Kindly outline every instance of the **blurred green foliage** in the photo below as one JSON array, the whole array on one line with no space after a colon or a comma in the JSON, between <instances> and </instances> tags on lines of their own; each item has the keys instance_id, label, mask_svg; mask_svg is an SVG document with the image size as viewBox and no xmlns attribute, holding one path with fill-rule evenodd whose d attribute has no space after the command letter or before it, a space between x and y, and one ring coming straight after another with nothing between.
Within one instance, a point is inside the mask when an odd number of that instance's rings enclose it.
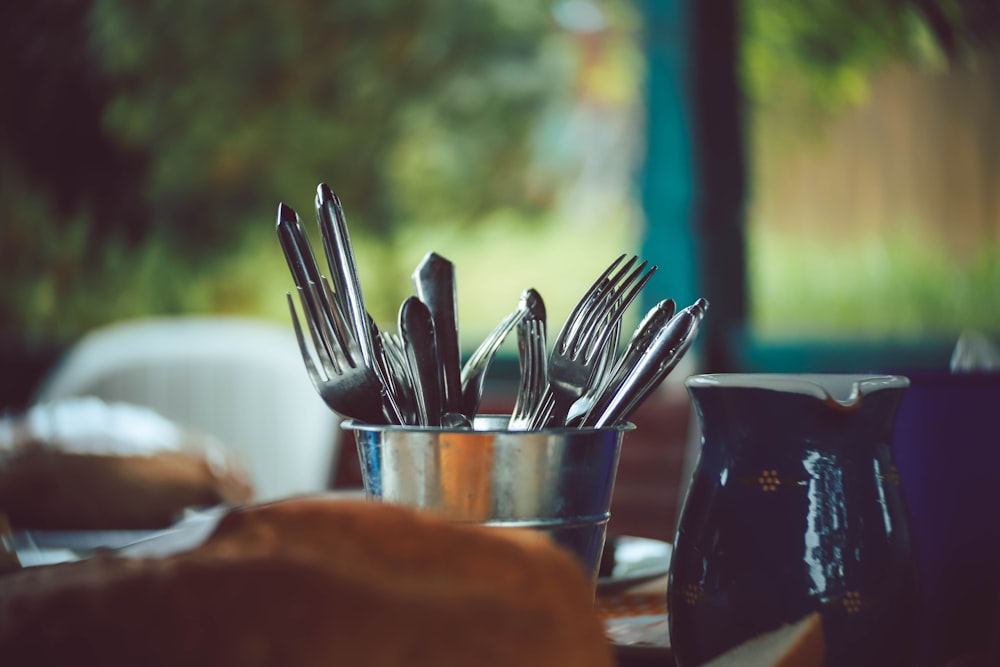
<instances>
[{"instance_id":1,"label":"blurred green foliage","mask_svg":"<svg viewBox=\"0 0 1000 667\"><path fill-rule=\"evenodd\" d=\"M456 4L433 0L413 2L154 2L137 4L118 0L96 0L90 16L92 45L102 68L118 85L104 118L117 138L154 156L146 194L156 222L223 242L231 232L229 219L254 216L284 198L303 213L309 213L317 179L331 183L352 211L354 227L367 233L388 233L399 218L417 211L428 216L471 217L498 204L522 204L520 180L529 146L526 139L554 78L539 49L551 21L544 4L478 0Z\"/></svg>"},{"instance_id":2,"label":"blurred green foliage","mask_svg":"<svg viewBox=\"0 0 1000 667\"><path fill-rule=\"evenodd\" d=\"M258 272L281 270L272 216L283 200L311 222L316 184L329 182L346 204L353 234L361 238L389 238L402 219L466 223L500 207L534 213L548 205L546 188L524 182L537 118L546 106L567 92L573 66L545 3L509 3L502 0L374 2L154 1L136 4L125 0L43 0L7 8L0 57L5 89L18 91L18 103L5 106L0 119L0 209L4 217L0 240L4 289L0 293L0 330L62 338L117 317L196 310L231 311L260 310L253 287L230 278L261 258L251 251L240 264L234 257L268 238L275 258Z\"/></svg>"},{"instance_id":3,"label":"blurred green foliage","mask_svg":"<svg viewBox=\"0 0 1000 667\"><path fill-rule=\"evenodd\" d=\"M252 312L285 318L280 291L289 281L272 229L277 203L284 200L310 222L315 185L327 181L343 199L362 262L395 288L374 285L374 302L394 305L408 285L408 268L397 261L434 248L413 249L415 231L459 252L458 240L484 237L473 227L520 219L529 228L551 218L569 168L550 151L538 149L538 133L581 95L578 42L555 22L552 4L480 0L347 1L177 0L38 0L6 6L0 24L0 82L10 95L0 111L0 333L67 339L112 319L153 313ZM797 110L795 118L811 122L814 115L864 98L867 72L888 58L903 55L945 62L966 57L975 45L996 40L1000 3L990 0L743 0L745 89L756 104ZM624 38L609 48L618 65L597 64L589 85L617 98L634 94L639 67L631 44L636 14L628 1L600 4L612 24L625 27ZM629 232L615 221L598 238L627 240ZM552 238L587 237L578 230L560 230ZM553 264L551 275L567 277L567 268Z\"/></svg>"},{"instance_id":4,"label":"blurred green foliage","mask_svg":"<svg viewBox=\"0 0 1000 667\"><path fill-rule=\"evenodd\" d=\"M815 180L831 173L821 169L787 187L777 180L797 170L807 172L828 157L829 128L869 101L874 80L891 67L906 67L909 71L930 70L938 74L979 67L990 73L989 60L1000 53L1000 2L989 0L744 0L741 6L745 32L741 50L744 89L746 93L753 187L770 197L763 213L752 206L746 235L752 328L758 334L775 339L818 339L855 340L864 336L906 338L955 336L961 328L1000 332L1000 312L996 307L997 287L1000 283L1000 248L990 226L954 219L964 209L958 205L939 211L916 208L928 200L904 197L922 184L905 181L906 169L892 168L898 190L878 190L884 181L869 185L883 201L873 207L872 220L851 220L851 233L843 233L821 209L811 220L805 204L792 202L793 215L783 215L783 194L809 202L824 201ZM966 136L985 157L980 163L952 163L953 155L935 154L928 170L945 182L948 175L986 183L995 182L997 153L978 128L965 125ZM957 253L949 248L948 237L967 233L976 228L975 252ZM939 125L927 123L921 131L946 136L946 125L960 123L961 115L941 113ZM878 133L893 125L891 117L882 117L869 128ZM931 221L936 213L934 234L914 223ZM911 159L912 152L894 156L886 161ZM767 173L765 162L785 168ZM894 144L872 142L874 151ZM993 82L992 96L1000 92L1000 81ZM857 181L866 176L853 171L849 176ZM767 214L782 218L776 226Z\"/></svg>"},{"instance_id":5,"label":"blurred green foliage","mask_svg":"<svg viewBox=\"0 0 1000 667\"><path fill-rule=\"evenodd\" d=\"M829 239L786 234L757 225L749 235L751 270L757 279L754 286L754 332L760 336L781 339L859 340L867 336L913 339L917 333L934 340L957 336L959 328L987 332L1000 332L1000 312L995 306L1000 278L1000 249L986 245L969 258L954 258L906 233L896 232L862 236L838 242Z\"/></svg>"},{"instance_id":6,"label":"blurred green foliage","mask_svg":"<svg viewBox=\"0 0 1000 667\"><path fill-rule=\"evenodd\" d=\"M871 75L889 63L907 61L935 67L972 62L982 50L1000 45L1000 1L981 0L744 0L741 7L745 37L741 49L743 81L752 109L780 115L793 132L810 131L823 119L847 106L866 102Z\"/></svg>"}]
</instances>

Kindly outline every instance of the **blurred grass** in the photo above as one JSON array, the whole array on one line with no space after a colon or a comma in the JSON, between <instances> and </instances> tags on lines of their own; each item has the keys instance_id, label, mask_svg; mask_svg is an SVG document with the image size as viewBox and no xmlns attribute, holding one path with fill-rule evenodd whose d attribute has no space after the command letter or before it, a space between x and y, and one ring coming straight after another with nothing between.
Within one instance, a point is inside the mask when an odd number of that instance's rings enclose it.
<instances>
[{"instance_id":1,"label":"blurred grass","mask_svg":"<svg viewBox=\"0 0 1000 667\"><path fill-rule=\"evenodd\" d=\"M875 233L843 239L796 237L755 226L748 238L749 277L752 327L757 335L842 340L875 337L952 335L963 329L1000 331L1000 248L985 243L975 255L965 257L949 254L938 244L901 233Z\"/></svg>"},{"instance_id":2,"label":"blurred grass","mask_svg":"<svg viewBox=\"0 0 1000 667\"><path fill-rule=\"evenodd\" d=\"M961 329L1000 330L1000 251L990 246L965 259L947 254L940 246L903 234L872 234L841 240L797 237L754 225L748 237L748 263L752 330L762 337L844 340L871 337L952 335ZM398 305L413 291L411 273L427 252L435 251L456 265L461 339L470 350L515 306L523 289L534 286L546 301L552 335L590 283L616 255L637 249L637 229L622 218L595 226L554 217L527 218L517 213L500 211L475 226L410 223L393 238L381 240L360 235L353 239L368 307L381 327L395 329ZM2 296L31 306L21 310L28 319L22 332L71 337L81 328L124 317L177 313L216 313L249 314L289 323L285 294L293 285L270 220L244 221L253 231L227 248L212 262L190 259L163 237L154 237L139 246L105 245L100 270L90 271L86 262L88 223L83 217L57 238L41 233L32 241L51 253L45 261L58 269L35 273L36 279L17 282L20 291L6 290ZM305 220L315 251L321 255L319 237ZM58 299L68 283L74 285L74 299ZM633 306L626 321L634 323L641 313ZM671 295L645 295L648 302ZM17 226L7 226L3 231L13 235Z\"/></svg>"},{"instance_id":3,"label":"blurred grass","mask_svg":"<svg viewBox=\"0 0 1000 667\"><path fill-rule=\"evenodd\" d=\"M607 264L621 253L636 252L638 242L630 225L609 223L594 227L557 219L527 219L501 210L484 223L461 231L457 229L408 227L399 240L401 263L407 267L415 267L426 253L433 250L455 263L458 289L460 335L465 346L475 346L507 314L516 306L523 289L534 287L545 301L552 336L578 300ZM409 275L400 284L408 287Z\"/></svg>"},{"instance_id":4,"label":"blurred grass","mask_svg":"<svg viewBox=\"0 0 1000 667\"><path fill-rule=\"evenodd\" d=\"M551 327L558 327L584 291L609 262L622 253L636 251L635 231L623 221L595 228L544 217L527 219L517 214L499 212L484 224L465 227L456 225L408 226L393 239L378 240L365 235L352 238L367 306L381 328L395 330L398 307L404 298L413 293L411 274L426 253L433 251L452 261L456 267L460 333L465 348L472 350L516 304L524 288L535 287L546 301ZM270 219L247 222L258 227L230 246L212 263L190 261L164 238L152 238L134 249L119 245L105 246L102 269L88 274L81 264L87 225L81 220L60 244L44 244L66 253L73 281L86 288L75 289L73 299L59 300L58 273L39 274L37 281L23 281L19 301L30 306L30 331L73 337L80 326L94 326L121 318L180 313L247 314L290 324L285 293L294 287ZM319 235L308 220L303 220L318 260L326 272ZM631 321L639 315L630 311Z\"/></svg>"}]
</instances>

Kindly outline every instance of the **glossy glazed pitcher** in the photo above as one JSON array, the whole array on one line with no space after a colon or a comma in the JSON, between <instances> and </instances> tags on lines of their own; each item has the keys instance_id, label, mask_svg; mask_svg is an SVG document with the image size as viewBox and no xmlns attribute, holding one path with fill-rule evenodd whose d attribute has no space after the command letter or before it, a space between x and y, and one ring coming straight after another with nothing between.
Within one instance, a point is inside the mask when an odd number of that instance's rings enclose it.
<instances>
[{"instance_id":1,"label":"glossy glazed pitcher","mask_svg":"<svg viewBox=\"0 0 1000 667\"><path fill-rule=\"evenodd\" d=\"M909 380L901 376L721 374L694 376L686 381L702 430L701 452L682 509L675 538L668 592L670 639L679 666L690 667L701 664L745 640L817 611L822 615L829 665L909 665L912 659L919 596L909 528L891 448L894 417Z\"/></svg>"}]
</instances>

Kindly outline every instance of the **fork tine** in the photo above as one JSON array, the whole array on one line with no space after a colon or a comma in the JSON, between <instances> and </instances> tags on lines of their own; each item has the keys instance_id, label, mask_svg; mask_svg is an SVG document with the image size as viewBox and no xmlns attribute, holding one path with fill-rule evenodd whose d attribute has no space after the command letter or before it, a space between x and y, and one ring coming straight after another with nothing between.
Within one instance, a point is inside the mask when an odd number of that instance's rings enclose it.
<instances>
[{"instance_id":1,"label":"fork tine","mask_svg":"<svg viewBox=\"0 0 1000 667\"><path fill-rule=\"evenodd\" d=\"M407 423L398 398L404 390L398 382L401 378L394 374L394 371L387 347L385 343L385 338L381 332L375 332L372 341L373 345L374 359L386 390L383 396L383 413L389 420L395 420L395 424L403 424Z\"/></svg>"},{"instance_id":2,"label":"fork tine","mask_svg":"<svg viewBox=\"0 0 1000 667\"><path fill-rule=\"evenodd\" d=\"M322 291L325 296L325 302L329 305L330 325L332 336L347 360L352 367L356 366L358 362L351 353L351 342L354 338L348 325L349 317L344 311L333 291L329 281L326 276L320 276Z\"/></svg>"},{"instance_id":3,"label":"fork tine","mask_svg":"<svg viewBox=\"0 0 1000 667\"><path fill-rule=\"evenodd\" d=\"M616 359L616 354L620 338L622 327L621 317L615 317L609 331L607 343L600 349L597 370L597 377L603 381L607 376Z\"/></svg>"},{"instance_id":4,"label":"fork tine","mask_svg":"<svg viewBox=\"0 0 1000 667\"><path fill-rule=\"evenodd\" d=\"M582 336L579 349L585 352L588 359L599 353L604 347L614 323L620 320L625 311L651 277L658 267L652 266L639 280L635 279L649 263L644 261L630 273L623 284L616 287L607 300L601 302L602 312L596 323ZM631 288L622 296L621 292L631 284Z\"/></svg>"},{"instance_id":5,"label":"fork tine","mask_svg":"<svg viewBox=\"0 0 1000 667\"><path fill-rule=\"evenodd\" d=\"M393 365L393 369L405 376L409 369L405 359L405 354L403 351L403 344L398 335L388 331L382 332L384 344L388 357Z\"/></svg>"},{"instance_id":6,"label":"fork tine","mask_svg":"<svg viewBox=\"0 0 1000 667\"><path fill-rule=\"evenodd\" d=\"M522 424L526 418L531 400L530 396L534 378L533 359L532 320L526 318L521 320L517 326L517 335L519 366L520 376L514 406L512 412L512 421L518 424Z\"/></svg>"},{"instance_id":7,"label":"fork tine","mask_svg":"<svg viewBox=\"0 0 1000 667\"><path fill-rule=\"evenodd\" d=\"M508 427L515 430L520 429L524 426L527 409L530 399L529 394L532 382L530 357L531 353L530 333L527 325L523 320L517 329L519 367L520 375L514 403Z\"/></svg>"},{"instance_id":8,"label":"fork tine","mask_svg":"<svg viewBox=\"0 0 1000 667\"><path fill-rule=\"evenodd\" d=\"M400 404L405 405L415 405L415 392L414 383L409 364L406 357L402 340L398 334L387 331L382 333L384 345L389 363L389 370L394 376L400 392Z\"/></svg>"},{"instance_id":9,"label":"fork tine","mask_svg":"<svg viewBox=\"0 0 1000 667\"><path fill-rule=\"evenodd\" d=\"M543 394L544 398L540 402L538 407L534 413L531 421L529 425L529 430L538 430L544 428L547 424L552 415L553 410L555 406L555 396L551 391L545 390Z\"/></svg>"},{"instance_id":10,"label":"fork tine","mask_svg":"<svg viewBox=\"0 0 1000 667\"><path fill-rule=\"evenodd\" d=\"M290 206L279 204L277 227L280 242L296 286L307 298L301 301L303 316L307 322L331 321L332 316L328 306L318 288L320 277L319 270L307 236L302 228L298 214ZM328 355L332 356L336 354L329 339L324 335L322 345ZM324 332L330 324L322 328ZM317 352L321 344L317 343Z\"/></svg>"},{"instance_id":11,"label":"fork tine","mask_svg":"<svg viewBox=\"0 0 1000 667\"><path fill-rule=\"evenodd\" d=\"M517 395L509 427L515 430L531 430L538 419L538 412L547 390L545 331L545 322L532 317L524 319L518 326L519 356L521 375Z\"/></svg>"},{"instance_id":12,"label":"fork tine","mask_svg":"<svg viewBox=\"0 0 1000 667\"><path fill-rule=\"evenodd\" d=\"M649 269L631 288L624 296L619 298L611 317L615 318L619 318L636 297L652 276L657 271L658 267L653 264ZM649 263L643 262L641 266L635 271L638 272Z\"/></svg>"},{"instance_id":13,"label":"fork tine","mask_svg":"<svg viewBox=\"0 0 1000 667\"><path fill-rule=\"evenodd\" d=\"M586 359L592 358L588 351L588 344L594 331L600 327L613 307L614 293L614 286L609 281L605 281L603 288L594 295L584 317L582 317L570 345L567 346L567 353L571 358L582 357Z\"/></svg>"},{"instance_id":14,"label":"fork tine","mask_svg":"<svg viewBox=\"0 0 1000 667\"><path fill-rule=\"evenodd\" d=\"M329 358L338 362L337 367L342 362L351 367L357 366L352 350L352 343L341 334L343 330L343 324L339 317L339 309L331 308L325 299L325 289L323 285L315 282L309 282L306 287L300 290L300 296L304 310L304 317L314 337L318 337Z\"/></svg>"},{"instance_id":15,"label":"fork tine","mask_svg":"<svg viewBox=\"0 0 1000 667\"><path fill-rule=\"evenodd\" d=\"M566 343L574 338L584 318L590 311L594 298L599 292L608 277L627 255L622 254L610 264L594 282L573 308L556 338L556 346L563 352L566 348Z\"/></svg>"},{"instance_id":16,"label":"fork tine","mask_svg":"<svg viewBox=\"0 0 1000 667\"><path fill-rule=\"evenodd\" d=\"M536 320L531 319L528 326L529 342L527 353L527 358L530 382L527 393L527 408L530 412L537 402L539 384L541 379L540 360L538 346L538 337L540 329Z\"/></svg>"},{"instance_id":17,"label":"fork tine","mask_svg":"<svg viewBox=\"0 0 1000 667\"><path fill-rule=\"evenodd\" d=\"M544 331L539 321L533 319L530 323L529 330L530 336L529 357L532 384L529 396L531 409L535 407L540 397L540 390L544 375L544 351L543 340Z\"/></svg>"},{"instance_id":18,"label":"fork tine","mask_svg":"<svg viewBox=\"0 0 1000 667\"><path fill-rule=\"evenodd\" d=\"M287 291L286 295L294 330L296 338L304 364L311 381L316 389L320 390L325 380L320 374L313 357L313 353L306 342L299 320L291 293Z\"/></svg>"},{"instance_id":19,"label":"fork tine","mask_svg":"<svg viewBox=\"0 0 1000 667\"><path fill-rule=\"evenodd\" d=\"M548 389L548 375L547 356L546 352L547 348L547 326L545 322L539 320L538 325L536 353L538 357L537 368L539 373L539 377L535 386L539 393L536 399L536 407L545 393Z\"/></svg>"},{"instance_id":20,"label":"fork tine","mask_svg":"<svg viewBox=\"0 0 1000 667\"><path fill-rule=\"evenodd\" d=\"M605 292L614 291L616 286L620 284L630 271L634 272L632 268L638 260L637 256L633 255L623 264L617 267L613 274L609 273L596 285L595 296L599 296Z\"/></svg>"},{"instance_id":21,"label":"fork tine","mask_svg":"<svg viewBox=\"0 0 1000 667\"><path fill-rule=\"evenodd\" d=\"M633 257L631 261L606 282L603 294L604 298L596 300L589 319L587 328L581 338L586 340L593 331L607 320L607 316L614 308L614 303L621 295L622 290L634 281L636 277L647 266L648 262L643 260L636 268L632 268L637 258Z\"/></svg>"},{"instance_id":22,"label":"fork tine","mask_svg":"<svg viewBox=\"0 0 1000 667\"><path fill-rule=\"evenodd\" d=\"M623 262L624 255L610 265L574 309L561 330L548 360L549 392L555 397L549 418L566 425L578 417L577 412L586 409L586 401L580 402L604 380L616 357L622 315L648 281L656 268L634 256Z\"/></svg>"},{"instance_id":23,"label":"fork tine","mask_svg":"<svg viewBox=\"0 0 1000 667\"><path fill-rule=\"evenodd\" d=\"M590 296L586 300L586 307L583 308L577 322L573 328L571 340L572 344L565 347L571 357L586 349L586 343L590 335L604 318L610 307L608 300L613 298L620 290L619 283L624 279L626 283L634 279L635 274L647 263L645 262L637 269L626 275L637 260L637 256L633 256L610 277L606 277L595 284L593 289L589 292Z\"/></svg>"},{"instance_id":24,"label":"fork tine","mask_svg":"<svg viewBox=\"0 0 1000 667\"><path fill-rule=\"evenodd\" d=\"M618 348L622 327L621 317L617 317L614 321L607 342L599 350L593 377L581 400L584 405L580 408L585 408L582 413L572 414L577 406L576 401L570 410L571 414L567 416L567 425L571 421L578 421L579 425L584 425L593 407L612 379L619 359Z\"/></svg>"},{"instance_id":25,"label":"fork tine","mask_svg":"<svg viewBox=\"0 0 1000 667\"><path fill-rule=\"evenodd\" d=\"M336 375L340 375L343 371L342 363L344 360L330 344L329 340L321 333L316 322L311 318L305 310L308 300L307 291L299 288L299 298L304 310L303 317L308 328L318 359L327 378Z\"/></svg>"}]
</instances>

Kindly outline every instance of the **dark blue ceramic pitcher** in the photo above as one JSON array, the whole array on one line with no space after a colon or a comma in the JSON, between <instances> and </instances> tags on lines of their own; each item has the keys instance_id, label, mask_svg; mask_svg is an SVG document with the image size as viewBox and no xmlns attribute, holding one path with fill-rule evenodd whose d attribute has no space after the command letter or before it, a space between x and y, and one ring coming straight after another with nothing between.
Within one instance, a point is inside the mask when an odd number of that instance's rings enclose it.
<instances>
[{"instance_id":1,"label":"dark blue ceramic pitcher","mask_svg":"<svg viewBox=\"0 0 1000 667\"><path fill-rule=\"evenodd\" d=\"M912 661L919 596L909 528L890 446L896 411L909 380L898 376L725 374L693 376L686 381L703 432L700 454L683 506L675 539L668 591L670 637L678 666L695 667L750 638L817 611L822 615L829 665L908 665Z\"/></svg>"}]
</instances>

